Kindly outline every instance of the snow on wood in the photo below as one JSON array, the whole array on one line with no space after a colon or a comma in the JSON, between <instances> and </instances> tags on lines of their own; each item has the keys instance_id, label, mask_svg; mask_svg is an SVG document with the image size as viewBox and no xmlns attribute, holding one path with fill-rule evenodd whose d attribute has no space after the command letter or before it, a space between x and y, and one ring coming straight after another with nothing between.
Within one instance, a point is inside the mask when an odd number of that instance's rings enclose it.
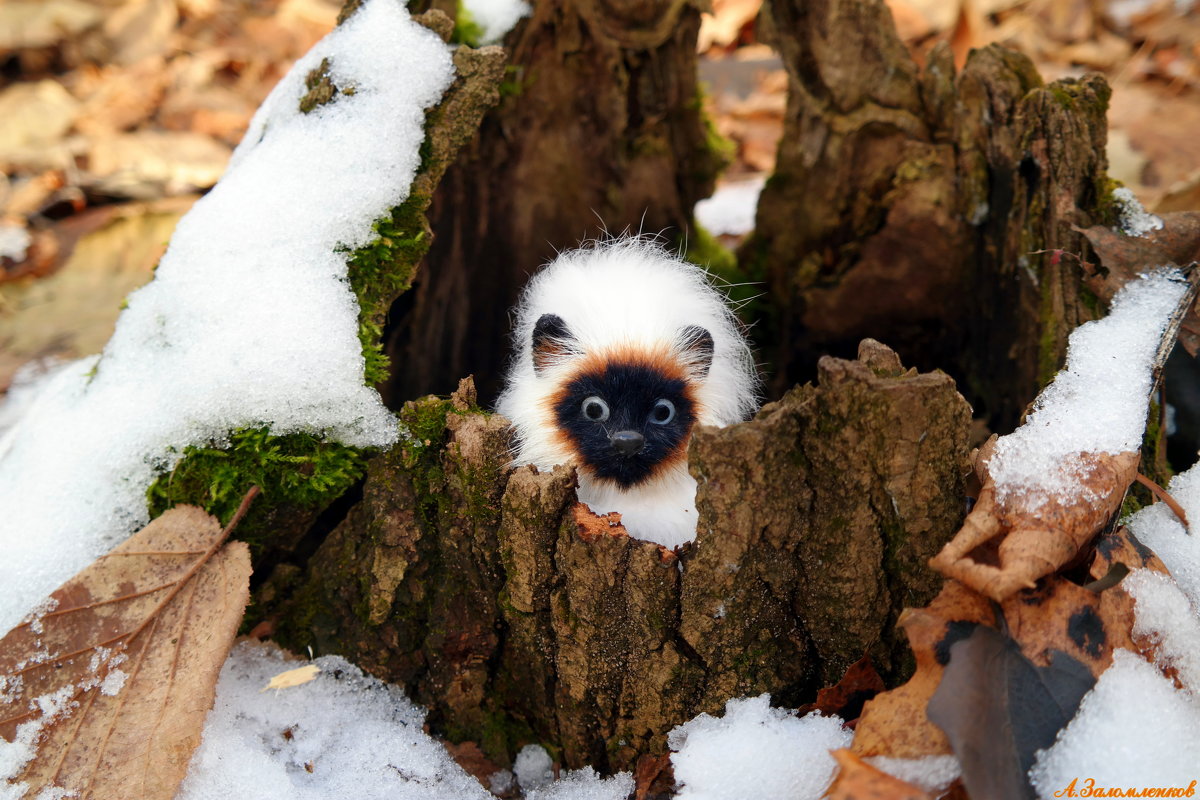
<instances>
[{"instance_id":1,"label":"snow on wood","mask_svg":"<svg viewBox=\"0 0 1200 800\"><path fill-rule=\"evenodd\" d=\"M395 424L374 390L363 385L363 358L357 332L358 306L347 282L346 253L372 239L372 223L404 200L419 163L425 113L453 79L450 50L432 32L412 22L401 3L372 0L299 61L259 109L223 180L181 222L151 284L133 294L103 355L75 363L56 374L0 444L0 580L7 590L0 606L0 632L10 629L38 599L147 521L145 492L160 471L173 466L186 446L222 440L233 428L268 425L276 435L307 430L353 446L386 446L396 438ZM328 57L334 83L354 89L304 115L297 110L307 75Z\"/></svg>"},{"instance_id":2,"label":"snow on wood","mask_svg":"<svg viewBox=\"0 0 1200 800\"><path fill-rule=\"evenodd\" d=\"M1107 317L1080 326L1070 336L1066 367L1038 397L1024 424L1011 434L998 439L994 454L987 466L1001 503L1013 495L1027 495L1033 507L1052 497L1095 499L1084 484L1091 466L1084 454L1106 453L1113 455L1140 449L1152 383L1151 368L1166 326L1187 288L1176 270L1157 270L1133 280L1116 295Z\"/></svg>"}]
</instances>

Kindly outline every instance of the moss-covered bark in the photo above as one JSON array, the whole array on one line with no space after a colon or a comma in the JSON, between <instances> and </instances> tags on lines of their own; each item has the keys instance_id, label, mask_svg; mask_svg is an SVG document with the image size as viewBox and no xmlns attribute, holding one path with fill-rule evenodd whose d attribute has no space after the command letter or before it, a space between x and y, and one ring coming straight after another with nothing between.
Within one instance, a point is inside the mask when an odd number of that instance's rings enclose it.
<instances>
[{"instance_id":1,"label":"moss-covered bark","mask_svg":"<svg viewBox=\"0 0 1200 800\"><path fill-rule=\"evenodd\" d=\"M698 539L678 553L629 537L574 503L574 474L567 466L541 475L528 467L508 471L507 423L474 407L474 388L466 381L449 401L429 397L404 407L405 444L370 461L362 498L298 574L288 566L259 593L257 610L293 648L343 653L379 677L403 683L417 701L430 706L433 726L453 739L475 741L503 764L525 743L541 742L571 767L630 768L641 755L663 752L667 731L702 711L717 712L730 697L771 691L782 703L802 703L867 651L885 675L900 676L907 669L893 624L902 606L927 602L939 582L923 564L953 534L963 514L961 477L966 470L969 409L948 376L905 370L892 350L866 341L860 361L823 360L819 385L798 388L745 424L696 432L690 450L691 468L700 483Z\"/></svg>"},{"instance_id":2,"label":"moss-covered bark","mask_svg":"<svg viewBox=\"0 0 1200 800\"><path fill-rule=\"evenodd\" d=\"M1060 249L1080 253L1086 243L1071 227L1109 221L1105 156L1107 87L1097 75L1045 85L1026 56L993 45L973 52L957 76L948 47L936 47L920 70L901 43L882 0L769 0L764 11L789 74L789 101L776 170L761 198L756 233L740 252L743 269L766 282L772 295L768 317L758 329L760 345L773 363L777 390L810 376L822 353L847 353L864 335L882 338L922 369L941 367L955 373L975 407L999 429L1010 429L1038 389L1061 365L1068 331L1099 312L1082 286L1076 263L1038 251Z\"/></svg>"}]
</instances>

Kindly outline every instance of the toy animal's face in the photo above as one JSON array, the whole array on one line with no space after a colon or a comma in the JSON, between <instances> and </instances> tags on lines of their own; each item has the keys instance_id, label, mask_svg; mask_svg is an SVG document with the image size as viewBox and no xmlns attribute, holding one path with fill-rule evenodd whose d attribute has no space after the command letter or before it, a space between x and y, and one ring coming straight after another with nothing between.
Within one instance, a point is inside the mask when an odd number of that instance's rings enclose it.
<instances>
[{"instance_id":1,"label":"toy animal's face","mask_svg":"<svg viewBox=\"0 0 1200 800\"><path fill-rule=\"evenodd\" d=\"M562 443L596 479L610 481L626 489L642 484L686 458L687 441L700 410L693 394L693 382L703 380L712 361L713 341L707 330L693 325L680 331L672 348L665 343L653 350L631 346L618 351L585 353L561 317L547 313L539 319L532 333L532 356L536 372L543 377L552 364L567 364L569 369L555 371L563 383L550 400L553 422Z\"/></svg>"},{"instance_id":2,"label":"toy animal's face","mask_svg":"<svg viewBox=\"0 0 1200 800\"><path fill-rule=\"evenodd\" d=\"M686 381L668 374L651 363L631 361L600 364L579 373L557 396L554 403L555 419L559 430L584 466L588 467L596 478L615 482L623 488L634 486L653 478L656 472L686 457L686 446L695 418L695 405L689 394Z\"/></svg>"}]
</instances>

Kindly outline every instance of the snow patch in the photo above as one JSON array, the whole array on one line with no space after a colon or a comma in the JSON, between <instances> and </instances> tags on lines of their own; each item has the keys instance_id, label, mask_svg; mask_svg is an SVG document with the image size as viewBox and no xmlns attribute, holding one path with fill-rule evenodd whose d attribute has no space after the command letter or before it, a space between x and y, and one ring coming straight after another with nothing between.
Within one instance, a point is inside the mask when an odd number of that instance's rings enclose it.
<instances>
[{"instance_id":1,"label":"snow patch","mask_svg":"<svg viewBox=\"0 0 1200 800\"><path fill-rule=\"evenodd\" d=\"M696 222L712 235L744 235L754 230L758 200L766 181L765 177L758 177L750 180L734 181L720 185L712 196L696 203L694 211Z\"/></svg>"},{"instance_id":2,"label":"snow patch","mask_svg":"<svg viewBox=\"0 0 1200 800\"><path fill-rule=\"evenodd\" d=\"M753 698L729 700L722 719L702 714L673 730L668 737L676 781L682 787L677 795L678 800L743 800L747 798L787 798L791 800L815 800L823 795L833 776L836 763L828 751L849 746L853 733L844 729L840 717L822 717L817 711L801 718L791 711L769 707L770 695L764 694Z\"/></svg>"},{"instance_id":3,"label":"snow patch","mask_svg":"<svg viewBox=\"0 0 1200 800\"><path fill-rule=\"evenodd\" d=\"M867 757L865 761L876 768L910 784L914 785L931 794L937 796L944 792L950 784L961 776L961 766L956 755L937 755L918 758L902 758L883 756Z\"/></svg>"},{"instance_id":4,"label":"snow patch","mask_svg":"<svg viewBox=\"0 0 1200 800\"><path fill-rule=\"evenodd\" d=\"M1112 197L1116 204L1118 216L1118 223L1117 230L1131 236L1140 237L1156 230L1162 229L1164 224L1162 219L1146 210L1131 189L1124 187L1120 187L1112 191Z\"/></svg>"},{"instance_id":5,"label":"snow patch","mask_svg":"<svg viewBox=\"0 0 1200 800\"><path fill-rule=\"evenodd\" d=\"M471 17L482 29L481 44L497 44L520 19L531 14L531 6L524 0L464 0L462 5L469 13Z\"/></svg>"},{"instance_id":6,"label":"snow patch","mask_svg":"<svg viewBox=\"0 0 1200 800\"><path fill-rule=\"evenodd\" d=\"M0 224L0 258L8 258L19 263L25 259L28 248L32 242L32 238L27 230L22 225Z\"/></svg>"},{"instance_id":7,"label":"snow patch","mask_svg":"<svg viewBox=\"0 0 1200 800\"><path fill-rule=\"evenodd\" d=\"M1164 503L1157 503L1139 510L1124 522L1138 540L1154 551L1164 563L1179 587L1188 598L1195 609L1200 609L1200 535L1190 534L1170 509ZM1193 525L1200 523L1200 463L1185 472L1176 475L1168 485L1167 490L1182 507Z\"/></svg>"},{"instance_id":8,"label":"snow patch","mask_svg":"<svg viewBox=\"0 0 1200 800\"><path fill-rule=\"evenodd\" d=\"M601 779L593 769L585 767L579 770L569 771L558 780L539 788L526 792L525 800L626 800L635 791L635 782L631 773L621 773Z\"/></svg>"},{"instance_id":9,"label":"snow patch","mask_svg":"<svg viewBox=\"0 0 1200 800\"><path fill-rule=\"evenodd\" d=\"M528 790L540 787L553 781L553 762L548 752L541 746L531 743L520 750L514 762L513 771L517 781L523 789Z\"/></svg>"},{"instance_id":10,"label":"snow patch","mask_svg":"<svg viewBox=\"0 0 1200 800\"><path fill-rule=\"evenodd\" d=\"M1094 688L1085 696L1077 714L1051 747L1040 752L1029 774L1039 797L1051 800L1077 779L1076 792L1085 788L1084 780L1092 780L1095 787L1186 787L1197 778L1197 766L1200 762L1200 702L1192 693L1178 689L1158 669L1137 655L1126 650L1116 650L1112 666L1102 674Z\"/></svg>"},{"instance_id":11,"label":"snow patch","mask_svg":"<svg viewBox=\"0 0 1200 800\"><path fill-rule=\"evenodd\" d=\"M424 711L408 701L400 690L367 676L340 656L324 656L314 661L322 670L312 682L273 692L259 691L274 675L297 665L282 651L268 645L248 642L237 645L222 669L213 710L209 714L201 741L176 800L223 800L248 796L260 800L332 800L351 797L361 800L489 800L493 796L451 759L444 747L423 732Z\"/></svg>"},{"instance_id":12,"label":"snow patch","mask_svg":"<svg viewBox=\"0 0 1200 800\"><path fill-rule=\"evenodd\" d=\"M1193 692L1200 692L1200 617L1191 603L1171 577L1147 569L1137 569L1126 577L1121 585L1135 599L1135 618L1133 633L1139 643L1144 639L1153 642L1155 662L1162 667L1173 669L1181 684Z\"/></svg>"},{"instance_id":13,"label":"snow patch","mask_svg":"<svg viewBox=\"0 0 1200 800\"><path fill-rule=\"evenodd\" d=\"M351 446L388 446L396 437L396 423L374 390L363 385L363 359L357 333L358 304L347 282L346 253L373 239L372 223L404 200L419 164L425 109L436 103L453 78L450 50L433 33L411 21L401 2L371 0L297 62L258 110L222 181L182 219L150 285L133 293L101 358L77 361L56 372L0 444L0 579L6 598L0 605L0 631L8 631L36 601L147 522L145 492L157 475L175 464L186 446L219 442L233 429L268 425L274 434L308 431ZM305 115L297 110L307 75L328 57L334 84L355 89Z\"/></svg>"}]
</instances>

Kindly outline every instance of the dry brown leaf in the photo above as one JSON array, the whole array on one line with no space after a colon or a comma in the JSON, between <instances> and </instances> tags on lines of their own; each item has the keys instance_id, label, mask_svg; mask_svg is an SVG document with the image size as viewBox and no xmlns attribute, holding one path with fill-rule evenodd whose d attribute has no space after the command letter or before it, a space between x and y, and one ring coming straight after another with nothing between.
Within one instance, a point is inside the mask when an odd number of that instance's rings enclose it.
<instances>
[{"instance_id":1,"label":"dry brown leaf","mask_svg":"<svg viewBox=\"0 0 1200 800\"><path fill-rule=\"evenodd\" d=\"M840 768L826 795L831 800L930 800L930 795L919 788L892 776L864 762L850 750L841 749L830 752Z\"/></svg>"},{"instance_id":2,"label":"dry brown leaf","mask_svg":"<svg viewBox=\"0 0 1200 800\"><path fill-rule=\"evenodd\" d=\"M837 684L819 690L815 702L797 709L801 716L815 710L827 716L836 715L848 721L858 718L865 702L885 689L885 684L875 669L869 655L864 655L860 660L849 666Z\"/></svg>"},{"instance_id":3,"label":"dry brown leaf","mask_svg":"<svg viewBox=\"0 0 1200 800\"><path fill-rule=\"evenodd\" d=\"M259 691L264 692L273 689L284 689L302 685L313 680L321 672L320 667L314 664L310 664L282 672L272 677L266 686Z\"/></svg>"},{"instance_id":4,"label":"dry brown leaf","mask_svg":"<svg viewBox=\"0 0 1200 800\"><path fill-rule=\"evenodd\" d=\"M0 736L9 741L20 740L37 748L15 780L27 784L30 796L56 786L83 800L118 798L171 800L184 776L213 699L219 671L230 649L248 599L249 553L245 543L224 541L256 490L251 490L231 525L223 530L215 518L190 505L172 509L57 589L39 611L0 640Z\"/></svg>"},{"instance_id":5,"label":"dry brown leaf","mask_svg":"<svg viewBox=\"0 0 1200 800\"><path fill-rule=\"evenodd\" d=\"M953 643L967 638L979 625L996 626L996 611L989 599L954 581L947 581L941 593L924 609L905 609L899 621L909 640L918 667L908 683L869 700L857 725L853 751L863 756L880 755L910 758L950 753L950 745L942 731L929 721L925 708L941 682ZM1114 648L1140 649L1130 636L1133 622L1133 599L1118 585L1096 592L1055 574L1041 583L1036 591L1024 591L1009 598L998 610L1025 657L1038 666L1050 665L1055 650L1075 658L1097 677L1110 665ZM1099 537L1088 574L1101 579L1118 565L1166 572L1162 562L1124 527Z\"/></svg>"},{"instance_id":6,"label":"dry brown leaf","mask_svg":"<svg viewBox=\"0 0 1200 800\"><path fill-rule=\"evenodd\" d=\"M698 36L697 52L705 52L711 48L727 48L737 42L744 28L752 24L758 13L763 0L712 0L712 12L703 15Z\"/></svg>"},{"instance_id":7,"label":"dry brown leaf","mask_svg":"<svg viewBox=\"0 0 1200 800\"><path fill-rule=\"evenodd\" d=\"M499 765L488 759L476 743L471 740L456 744L448 742L443 742L444 747L457 764L474 777L486 788L490 788L490 777L502 769Z\"/></svg>"},{"instance_id":8,"label":"dry brown leaf","mask_svg":"<svg viewBox=\"0 0 1200 800\"><path fill-rule=\"evenodd\" d=\"M633 800L645 800L649 797L669 796L673 794L674 776L669 753L656 756L647 754L639 757L634 771L635 783L635 791Z\"/></svg>"},{"instance_id":9,"label":"dry brown leaf","mask_svg":"<svg viewBox=\"0 0 1200 800\"><path fill-rule=\"evenodd\" d=\"M1082 453L1078 460L1087 466L1078 477L1087 495L1102 498L1096 502L1074 498L1046 497L1036 506L1027 494L1000 500L986 466L996 440L992 438L981 450L976 462L976 471L983 485L975 505L959 531L929 563L935 569L1001 603L1022 588L1034 588L1036 581L1065 565L1105 526L1123 500L1125 491L1137 474L1139 455L1136 451L1118 454ZM995 539L1000 539L997 553L990 550Z\"/></svg>"},{"instance_id":10,"label":"dry brown leaf","mask_svg":"<svg viewBox=\"0 0 1200 800\"><path fill-rule=\"evenodd\" d=\"M916 670L908 682L897 688L877 695L866 703L856 729L852 750L862 756L880 755L905 758L950 754L950 746L944 734L927 719L925 708L941 680L944 665L948 662L950 645L968 635L978 624L993 624L994 613L987 598L954 581L947 581L939 595L924 609L904 609L897 623L905 632L916 662Z\"/></svg>"}]
</instances>

